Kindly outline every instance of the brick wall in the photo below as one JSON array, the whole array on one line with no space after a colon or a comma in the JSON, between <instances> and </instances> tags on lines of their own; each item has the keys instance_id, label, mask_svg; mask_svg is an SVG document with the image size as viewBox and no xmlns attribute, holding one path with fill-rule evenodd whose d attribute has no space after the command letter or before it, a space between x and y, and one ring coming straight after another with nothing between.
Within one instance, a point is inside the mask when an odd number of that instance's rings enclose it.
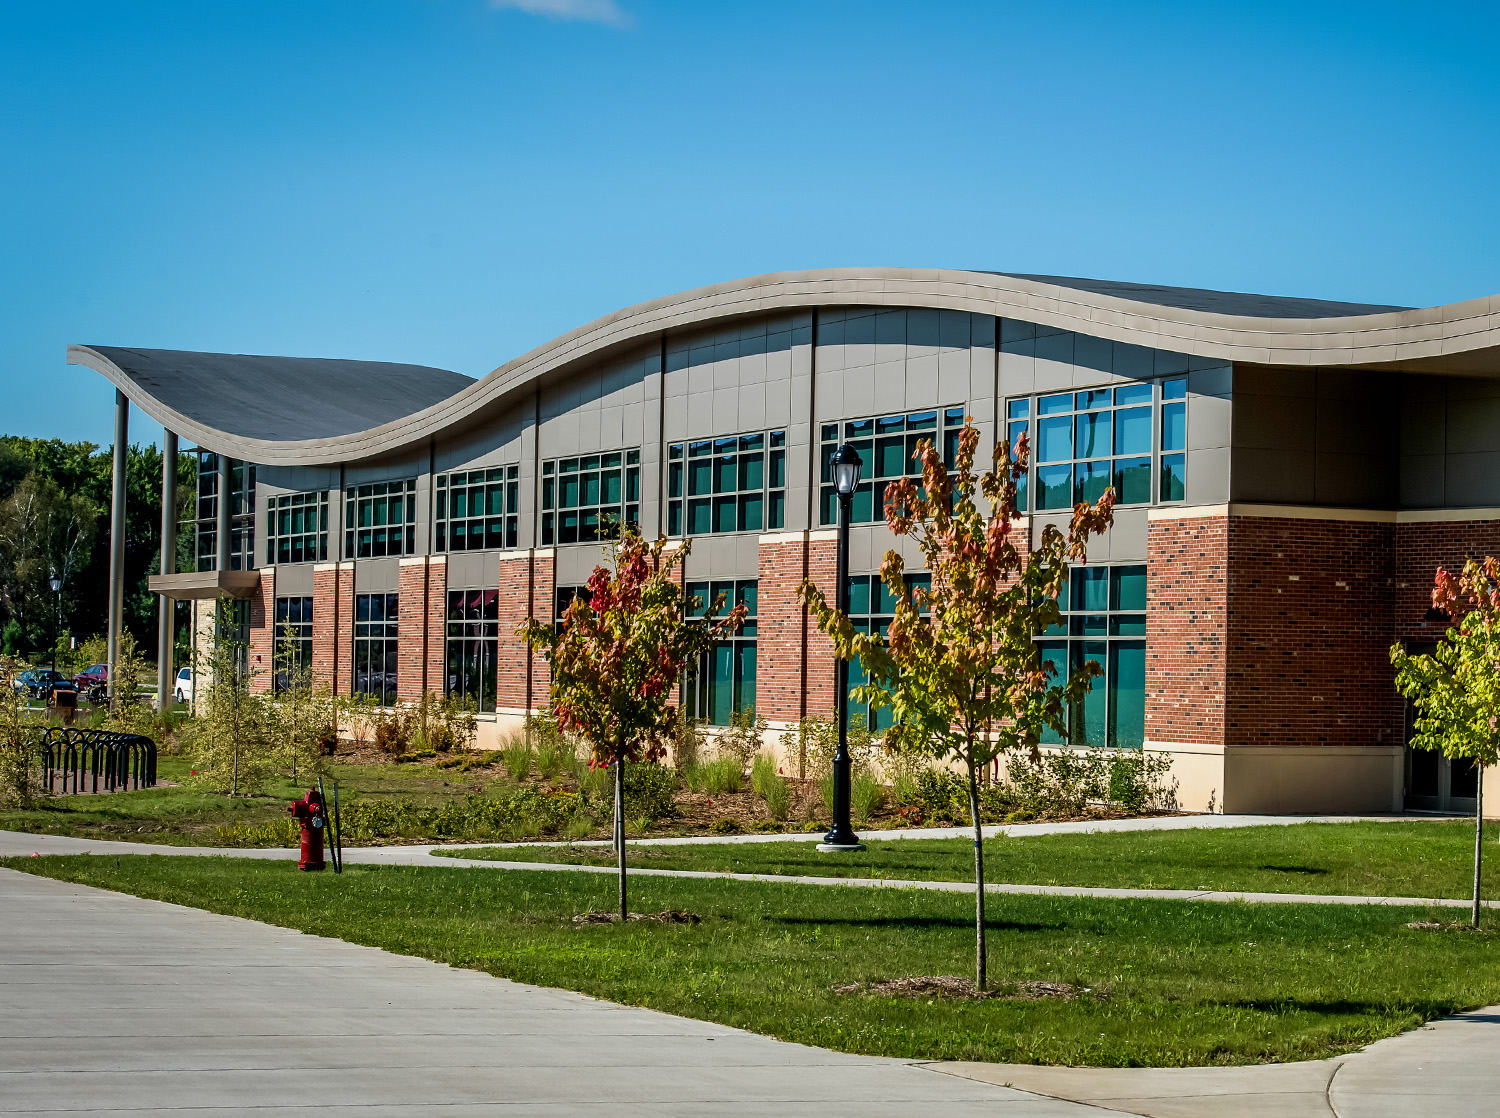
<instances>
[{"instance_id":1,"label":"brick wall","mask_svg":"<svg viewBox=\"0 0 1500 1118\"><path fill-rule=\"evenodd\" d=\"M498 564L497 707L524 710L529 706L527 692L529 650L524 639L516 635L515 630L531 616L531 607L533 560L530 551L501 553Z\"/></svg>"},{"instance_id":2,"label":"brick wall","mask_svg":"<svg viewBox=\"0 0 1500 1118\"><path fill-rule=\"evenodd\" d=\"M540 620L551 623L555 608L555 562L552 550L536 551L533 559L532 612ZM527 662L530 680L526 705L531 709L540 709L548 706L551 681L550 669L544 656L527 651Z\"/></svg>"},{"instance_id":3,"label":"brick wall","mask_svg":"<svg viewBox=\"0 0 1500 1118\"><path fill-rule=\"evenodd\" d=\"M1147 616L1145 737L1148 742L1221 745L1225 739L1225 705L1228 549L1229 525L1227 516L1150 520L1147 541Z\"/></svg>"},{"instance_id":4,"label":"brick wall","mask_svg":"<svg viewBox=\"0 0 1500 1118\"><path fill-rule=\"evenodd\" d=\"M251 669L250 688L253 692L263 693L271 690L274 684L275 664L275 612L276 580L274 567L261 568L259 587L249 603L249 664Z\"/></svg>"},{"instance_id":5,"label":"brick wall","mask_svg":"<svg viewBox=\"0 0 1500 1118\"><path fill-rule=\"evenodd\" d=\"M1395 524L1260 517L1236 517L1231 521L1228 545L1228 663L1226 705L1227 745L1373 745L1401 742L1402 705L1393 687L1388 651L1392 639L1395 586Z\"/></svg>"},{"instance_id":6,"label":"brick wall","mask_svg":"<svg viewBox=\"0 0 1500 1118\"><path fill-rule=\"evenodd\" d=\"M442 556L401 559L398 588L398 668L397 687L398 699L404 702L417 702L425 692L431 691L441 696L447 692L444 677L446 560Z\"/></svg>"},{"instance_id":7,"label":"brick wall","mask_svg":"<svg viewBox=\"0 0 1500 1118\"><path fill-rule=\"evenodd\" d=\"M805 710L803 648L809 624L805 610L796 596L806 572L807 545L804 537L763 537L759 546L757 606L757 653L756 714L770 721L792 723L801 718Z\"/></svg>"},{"instance_id":8,"label":"brick wall","mask_svg":"<svg viewBox=\"0 0 1500 1118\"><path fill-rule=\"evenodd\" d=\"M340 615L337 595L339 564L314 567L312 642L312 679L315 687L328 688L338 693L336 684L338 652L336 618L342 617L346 624L350 624L347 610Z\"/></svg>"},{"instance_id":9,"label":"brick wall","mask_svg":"<svg viewBox=\"0 0 1500 1118\"><path fill-rule=\"evenodd\" d=\"M1429 642L1439 638L1445 627L1443 623L1426 619L1436 568L1441 565L1456 573L1469 556L1479 560L1488 555L1500 555L1500 520L1476 520L1401 524L1396 526L1395 541L1395 637L1406 641Z\"/></svg>"},{"instance_id":10,"label":"brick wall","mask_svg":"<svg viewBox=\"0 0 1500 1118\"><path fill-rule=\"evenodd\" d=\"M832 717L835 707L835 658L831 641L817 628L813 619L808 617L805 624L806 649L801 668L806 692L805 714ZM832 601L836 594L837 542L835 533L829 533L830 538L823 538L824 533L810 533L808 545L807 578Z\"/></svg>"}]
</instances>

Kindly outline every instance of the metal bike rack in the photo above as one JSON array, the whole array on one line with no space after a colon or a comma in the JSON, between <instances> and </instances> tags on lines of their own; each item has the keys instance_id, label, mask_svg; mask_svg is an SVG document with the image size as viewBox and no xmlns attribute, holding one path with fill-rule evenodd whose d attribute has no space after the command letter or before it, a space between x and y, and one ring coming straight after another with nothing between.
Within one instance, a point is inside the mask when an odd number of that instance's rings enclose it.
<instances>
[{"instance_id":1,"label":"metal bike rack","mask_svg":"<svg viewBox=\"0 0 1500 1118\"><path fill-rule=\"evenodd\" d=\"M112 731L57 727L50 727L42 734L41 753L44 782L47 788L62 795L101 791L109 792L152 787L156 784L157 747L155 742L145 736Z\"/></svg>"}]
</instances>

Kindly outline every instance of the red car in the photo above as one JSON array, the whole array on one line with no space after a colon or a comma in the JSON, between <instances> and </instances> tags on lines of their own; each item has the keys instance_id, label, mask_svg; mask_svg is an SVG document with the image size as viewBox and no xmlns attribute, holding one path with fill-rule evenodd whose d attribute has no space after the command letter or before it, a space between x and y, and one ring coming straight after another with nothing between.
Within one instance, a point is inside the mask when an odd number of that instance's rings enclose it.
<instances>
[{"instance_id":1,"label":"red car","mask_svg":"<svg viewBox=\"0 0 1500 1118\"><path fill-rule=\"evenodd\" d=\"M94 664L75 676L73 682L79 693L84 694L93 686L107 684L108 670L107 664Z\"/></svg>"}]
</instances>

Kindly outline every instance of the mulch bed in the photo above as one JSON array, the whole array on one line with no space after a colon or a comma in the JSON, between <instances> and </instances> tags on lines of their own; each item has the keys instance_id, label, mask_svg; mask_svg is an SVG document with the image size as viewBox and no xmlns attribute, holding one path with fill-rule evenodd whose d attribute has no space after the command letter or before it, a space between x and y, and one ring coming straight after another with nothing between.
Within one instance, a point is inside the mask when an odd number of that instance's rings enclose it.
<instances>
[{"instance_id":1,"label":"mulch bed","mask_svg":"<svg viewBox=\"0 0 1500 1118\"><path fill-rule=\"evenodd\" d=\"M695 925L701 923L703 918L699 914L676 909L653 913L645 913L629 912L628 921L650 921L659 923L680 925L684 924ZM619 913L591 911L573 916L572 920L573 924L581 927L619 922Z\"/></svg>"},{"instance_id":2,"label":"mulch bed","mask_svg":"<svg viewBox=\"0 0 1500 1118\"><path fill-rule=\"evenodd\" d=\"M870 983L860 982L833 986L833 992L846 995L880 996L919 999L939 998L969 1000L994 999L1024 1001L1054 998L1072 1000L1086 994L1103 997L1090 988L1064 983L1027 980L1003 983L997 988L978 990L971 979L950 975L905 977Z\"/></svg>"}]
</instances>

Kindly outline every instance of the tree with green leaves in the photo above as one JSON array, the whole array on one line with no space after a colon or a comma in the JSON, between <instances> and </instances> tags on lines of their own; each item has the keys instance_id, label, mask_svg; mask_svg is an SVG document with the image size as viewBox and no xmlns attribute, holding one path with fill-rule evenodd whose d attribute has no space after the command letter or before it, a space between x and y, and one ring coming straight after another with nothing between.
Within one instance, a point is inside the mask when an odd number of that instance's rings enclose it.
<instances>
[{"instance_id":1,"label":"tree with green leaves","mask_svg":"<svg viewBox=\"0 0 1500 1118\"><path fill-rule=\"evenodd\" d=\"M883 739L888 749L924 753L942 761L961 763L966 771L974 842L976 894L976 987L984 989L987 977L984 914L984 874L978 776L991 761L1009 751L1024 750L1035 756L1046 726L1066 736L1065 717L1068 706L1080 702L1100 666L1087 661L1065 681L1053 679L1054 667L1040 658L1034 638L1061 619L1058 597L1065 585L1068 561L1084 559L1089 538L1112 523L1113 489L1094 502L1075 505L1067 534L1048 523L1028 549L1020 539L1018 484L1027 474L1028 444L1024 434L1013 450L1004 441L994 449L992 470L978 477L973 470L979 432L967 422L960 435L952 472L930 440L923 440L915 451L923 466L920 484L906 478L886 486L885 519L894 534L913 540L931 577L930 588L907 588L902 557L893 549L886 554L880 576L897 603L887 635L860 632L808 582L800 592L840 658L859 661L868 680L851 697L874 708L890 708L895 722Z\"/></svg>"},{"instance_id":2,"label":"tree with green leaves","mask_svg":"<svg viewBox=\"0 0 1500 1118\"><path fill-rule=\"evenodd\" d=\"M648 546L635 528L627 525L620 540L608 549L609 566L596 567L587 583L587 594L575 598L564 614L560 630L533 618L516 630L535 649L542 649L551 667L551 705L560 729L579 734L591 747L590 767L614 769L614 831L618 862L619 919L628 919L624 833L624 764L659 761L677 730L678 713L673 699L684 672L697 657L730 635L745 621L746 609L740 604L717 620L718 602L708 603L702 620L689 620L689 603L675 572L690 550L691 540L670 551L665 537Z\"/></svg>"},{"instance_id":3,"label":"tree with green leaves","mask_svg":"<svg viewBox=\"0 0 1500 1118\"><path fill-rule=\"evenodd\" d=\"M1480 913L1480 878L1482 847L1484 767L1496 764L1500 745L1500 578L1500 560L1487 556L1481 563L1469 558L1457 576L1439 566L1431 596L1432 606L1457 623L1450 626L1432 654L1411 655L1399 641L1389 650L1399 692L1413 702L1416 712L1411 747L1437 751L1452 759L1471 759L1476 767L1476 806L1472 922L1477 927Z\"/></svg>"}]
</instances>

